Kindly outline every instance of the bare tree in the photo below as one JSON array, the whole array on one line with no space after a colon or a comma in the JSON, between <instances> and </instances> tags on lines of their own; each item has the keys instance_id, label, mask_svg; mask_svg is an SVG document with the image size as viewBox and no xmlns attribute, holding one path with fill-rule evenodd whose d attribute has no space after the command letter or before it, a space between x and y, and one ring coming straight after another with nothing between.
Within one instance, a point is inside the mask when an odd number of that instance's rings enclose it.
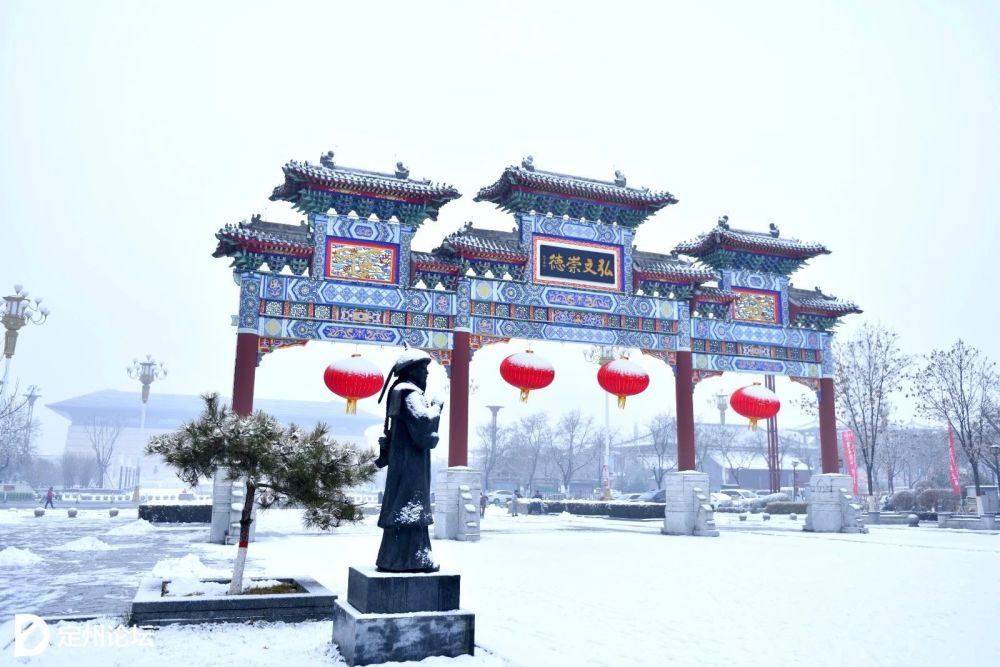
<instances>
[{"instance_id":1,"label":"bare tree","mask_svg":"<svg viewBox=\"0 0 1000 667\"><path fill-rule=\"evenodd\" d=\"M905 470L909 458L912 452L909 443L911 439L909 429L898 423L890 423L884 434L884 439L878 455L879 466L886 478L888 494L893 494L895 490L895 481Z\"/></svg>"},{"instance_id":2,"label":"bare tree","mask_svg":"<svg viewBox=\"0 0 1000 667\"><path fill-rule=\"evenodd\" d=\"M902 390L906 374L913 361L899 349L897 333L878 324L864 323L852 338L834 343L833 354L836 376L836 398L838 418L851 428L861 451L865 467L870 508L875 504L875 469L879 447L882 443L891 410L890 396Z\"/></svg>"},{"instance_id":3,"label":"bare tree","mask_svg":"<svg viewBox=\"0 0 1000 667\"><path fill-rule=\"evenodd\" d=\"M480 424L476 429L476 433L479 444L479 464L483 474L483 489L491 489L490 480L493 473L502 464L507 451L508 439L503 429L497 429L495 441L491 424Z\"/></svg>"},{"instance_id":4,"label":"bare tree","mask_svg":"<svg viewBox=\"0 0 1000 667\"><path fill-rule=\"evenodd\" d=\"M590 465L597 454L599 443L596 438L599 432L590 416L584 417L579 410L574 410L560 417L557 428L557 434L548 441L548 451L555 465L558 469L563 486L568 492L570 484L576 473Z\"/></svg>"},{"instance_id":5,"label":"bare tree","mask_svg":"<svg viewBox=\"0 0 1000 667\"><path fill-rule=\"evenodd\" d=\"M83 488L89 486L94 479L97 467L95 459L91 456L66 452L62 457L60 462L62 485L67 488Z\"/></svg>"},{"instance_id":6,"label":"bare tree","mask_svg":"<svg viewBox=\"0 0 1000 667\"><path fill-rule=\"evenodd\" d=\"M539 465L545 452L545 446L552 443L552 433L547 413L535 413L519 420L510 434L513 450L522 467L521 472L526 488L534 490L534 481L537 474Z\"/></svg>"},{"instance_id":7,"label":"bare tree","mask_svg":"<svg viewBox=\"0 0 1000 667\"><path fill-rule=\"evenodd\" d=\"M970 465L977 495L981 495L980 463L988 454L988 447L992 438L992 430L986 418L991 414L999 380L995 366L976 348L959 339L949 350L935 350L925 357L926 364L922 372L913 378L917 391L918 410L927 417L949 424Z\"/></svg>"},{"instance_id":8,"label":"bare tree","mask_svg":"<svg viewBox=\"0 0 1000 667\"><path fill-rule=\"evenodd\" d=\"M115 445L122 431L121 421L95 417L87 423L85 427L95 458L97 467L98 487L103 489L108 469L114 453Z\"/></svg>"},{"instance_id":9,"label":"bare tree","mask_svg":"<svg viewBox=\"0 0 1000 667\"><path fill-rule=\"evenodd\" d=\"M676 456L676 419L667 413L655 415L647 427L650 443L650 447L639 450L639 457L651 472L657 489L663 488L663 480L667 471L673 469Z\"/></svg>"},{"instance_id":10,"label":"bare tree","mask_svg":"<svg viewBox=\"0 0 1000 667\"><path fill-rule=\"evenodd\" d=\"M3 478L5 472L13 466L17 466L28 462L33 452L33 436L37 429L37 422L29 422L28 416L30 411L27 400L18 396L16 384L10 393L0 393L0 478Z\"/></svg>"},{"instance_id":11,"label":"bare tree","mask_svg":"<svg viewBox=\"0 0 1000 667\"><path fill-rule=\"evenodd\" d=\"M740 474L758 460L760 455L755 448L746 446L737 442L737 439L723 428L712 429L712 435L705 434L710 440L713 451L718 451L735 483L741 485ZM725 474L723 474L723 482L725 482Z\"/></svg>"}]
</instances>

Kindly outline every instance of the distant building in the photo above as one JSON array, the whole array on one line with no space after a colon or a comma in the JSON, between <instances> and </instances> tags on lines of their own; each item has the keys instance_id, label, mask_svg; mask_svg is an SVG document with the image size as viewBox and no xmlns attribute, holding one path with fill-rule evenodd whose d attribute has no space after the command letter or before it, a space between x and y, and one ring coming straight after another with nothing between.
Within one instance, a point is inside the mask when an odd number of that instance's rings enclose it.
<instances>
[{"instance_id":1,"label":"distant building","mask_svg":"<svg viewBox=\"0 0 1000 667\"><path fill-rule=\"evenodd\" d=\"M70 421L64 449L65 453L93 457L88 428L94 421L120 424L122 429L115 445L114 457L109 472L108 486L117 486L122 468L138 468L140 481L145 484L155 481L174 486L178 483L175 473L155 457L146 457L143 452L144 444L153 436L173 430L184 422L195 418L203 411L204 403L200 396L153 393L146 404L145 428L141 430L142 406L140 393L104 390L45 405ZM359 409L357 415L345 415L343 403L298 401L274 399L256 399L254 407L272 415L285 425L294 423L305 428L313 428L319 421L327 424L333 437L340 441L364 445L370 443L365 431L382 425L382 418Z\"/></svg>"}]
</instances>

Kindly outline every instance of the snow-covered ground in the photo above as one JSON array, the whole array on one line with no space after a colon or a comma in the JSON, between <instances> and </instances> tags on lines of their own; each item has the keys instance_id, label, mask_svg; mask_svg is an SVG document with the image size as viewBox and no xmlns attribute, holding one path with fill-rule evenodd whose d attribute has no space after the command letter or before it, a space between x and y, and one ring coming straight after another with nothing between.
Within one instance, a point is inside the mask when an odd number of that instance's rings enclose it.
<instances>
[{"instance_id":1,"label":"snow-covered ground","mask_svg":"<svg viewBox=\"0 0 1000 667\"><path fill-rule=\"evenodd\" d=\"M455 660L431 658L420 665L813 665L917 665L979 663L991 656L1000 599L1000 534L874 525L869 535L820 535L801 532L801 522L778 516L764 524L758 514L743 525L735 515L717 515L722 533L718 539L661 536L658 521L626 521L564 515L510 517L490 507L479 544L434 541L434 554L444 570L462 574L462 607L475 612L477 656ZM331 623L174 627L155 632L152 646L52 647L36 658L20 658L26 664L88 666L194 664L336 664L341 660L330 642ZM249 550L250 571L271 576L308 574L344 597L349 565L371 565L381 536L374 524L343 527L330 536L301 528L296 511L262 512L257 541ZM235 548L197 542L188 547L195 558L163 562L160 571L181 572L219 566L235 556ZM155 546L163 529L138 528L90 535L115 547L121 539ZM2 657L12 657L10 614L23 610L3 608ZM69 622L52 630L53 643L85 626ZM128 550L90 554L109 558Z\"/></svg>"}]
</instances>

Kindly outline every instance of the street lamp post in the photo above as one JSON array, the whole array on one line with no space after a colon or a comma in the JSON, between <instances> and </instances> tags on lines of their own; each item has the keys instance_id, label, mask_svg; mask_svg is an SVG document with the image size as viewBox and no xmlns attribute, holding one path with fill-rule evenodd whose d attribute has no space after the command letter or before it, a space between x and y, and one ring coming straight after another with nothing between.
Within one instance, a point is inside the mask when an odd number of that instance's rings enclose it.
<instances>
[{"instance_id":1,"label":"street lamp post","mask_svg":"<svg viewBox=\"0 0 1000 667\"><path fill-rule=\"evenodd\" d=\"M716 406L720 415L720 424L724 426L726 423L726 413L729 403L729 396L722 391L714 396L716 400Z\"/></svg>"},{"instance_id":2,"label":"street lamp post","mask_svg":"<svg viewBox=\"0 0 1000 667\"><path fill-rule=\"evenodd\" d=\"M994 459L994 470L997 487L998 498L997 514L1000 515L1000 443L994 443L989 446Z\"/></svg>"},{"instance_id":3,"label":"street lamp post","mask_svg":"<svg viewBox=\"0 0 1000 667\"><path fill-rule=\"evenodd\" d=\"M792 501L798 501L797 482L797 468L800 463L796 460L792 460L793 476L793 494Z\"/></svg>"},{"instance_id":4,"label":"street lamp post","mask_svg":"<svg viewBox=\"0 0 1000 667\"><path fill-rule=\"evenodd\" d=\"M610 499L610 445L611 437L609 421L609 394L605 391L604 402L604 414L605 428L607 437L604 443L604 451L601 482L602 486L602 495L605 500ZM585 351L584 356L586 361L601 366L609 362L622 357L627 350L616 346L596 345Z\"/></svg>"},{"instance_id":5,"label":"street lamp post","mask_svg":"<svg viewBox=\"0 0 1000 667\"><path fill-rule=\"evenodd\" d=\"M156 380L167 375L167 370L162 362L158 362L153 359L151 355L147 354L145 361L140 361L134 358L132 365L126 368L128 376L133 379L138 379L142 385L142 408L140 424L140 430L144 432L146 413L146 406L150 393L150 386Z\"/></svg>"},{"instance_id":6,"label":"street lamp post","mask_svg":"<svg viewBox=\"0 0 1000 667\"><path fill-rule=\"evenodd\" d=\"M41 298L29 299L29 293L19 284L14 284L15 293L4 297L4 306L3 313L0 319L5 329L4 352L5 364L1 391L5 393L9 390L9 378L10 368L15 350L19 330L29 323L39 325L45 322L50 312L46 306L41 306Z\"/></svg>"},{"instance_id":7,"label":"street lamp post","mask_svg":"<svg viewBox=\"0 0 1000 667\"><path fill-rule=\"evenodd\" d=\"M38 391L39 387L36 385L30 385L27 391L24 395L28 410L24 438L24 448L25 452L30 443L31 432L31 428L33 417L33 408L36 401L41 395Z\"/></svg>"},{"instance_id":8,"label":"street lamp post","mask_svg":"<svg viewBox=\"0 0 1000 667\"><path fill-rule=\"evenodd\" d=\"M492 418L491 431L491 455L495 455L496 452L498 431L497 426L497 417L499 410L503 408L503 406L497 405L489 405L485 406L491 411ZM488 484L489 480L484 480Z\"/></svg>"}]
</instances>

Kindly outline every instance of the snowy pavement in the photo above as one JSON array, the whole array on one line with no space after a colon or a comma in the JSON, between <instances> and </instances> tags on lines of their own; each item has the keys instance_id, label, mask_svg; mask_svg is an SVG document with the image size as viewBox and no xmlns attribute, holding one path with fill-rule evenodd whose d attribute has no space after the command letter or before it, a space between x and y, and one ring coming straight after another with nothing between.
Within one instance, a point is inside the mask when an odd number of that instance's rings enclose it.
<instances>
[{"instance_id":1,"label":"snowy pavement","mask_svg":"<svg viewBox=\"0 0 1000 667\"><path fill-rule=\"evenodd\" d=\"M736 515L717 515L722 535L717 538L666 537L658 533L662 521L633 521L563 515L510 517L490 507L479 543L434 542L434 554L444 570L462 574L462 607L476 613L477 656L458 660L428 659L420 665L798 665L924 665L980 662L994 653L987 643L994 637L1000 597L1000 534L874 525L869 535L820 535L801 532L801 521L777 516L765 524L758 514L741 524ZM54 645L36 659L21 658L24 664L89 666L241 663L255 665L286 664L338 664L340 655L329 644L331 624L327 623L174 627L154 632L155 647L68 648ZM249 562L254 571L271 576L307 574L346 597L347 567L373 561L381 535L373 524L343 527L330 536L301 528L296 511L262 512L257 542L250 545ZM213 568L231 562L236 548L204 543L202 533L187 532L188 551ZM92 534L110 545L166 540L177 557L181 530L156 528L153 537ZM21 589L17 601L44 593L36 580L14 579L0 566L6 584ZM132 547L86 554L100 558L127 555ZM0 647L10 643L10 622L0 633ZM16 610L3 597L3 622ZM80 624L64 624L65 632Z\"/></svg>"}]
</instances>

